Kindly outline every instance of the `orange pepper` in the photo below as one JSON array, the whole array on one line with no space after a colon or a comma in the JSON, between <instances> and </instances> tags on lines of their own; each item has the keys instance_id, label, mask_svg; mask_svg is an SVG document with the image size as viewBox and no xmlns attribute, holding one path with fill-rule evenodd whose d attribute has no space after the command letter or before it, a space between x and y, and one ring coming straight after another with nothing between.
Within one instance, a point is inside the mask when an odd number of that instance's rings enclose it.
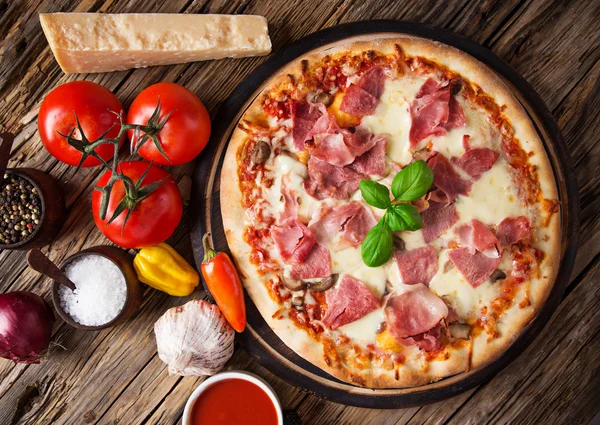
<instances>
[{"instance_id":1,"label":"orange pepper","mask_svg":"<svg viewBox=\"0 0 600 425\"><path fill-rule=\"evenodd\" d=\"M233 329L238 332L242 332L246 325L246 313L244 295L243 290L238 272L230 257L226 253L214 251L207 243L211 233L206 233L203 237L202 241L204 249L204 257L201 266L201 271L207 286L215 301L222 313Z\"/></svg>"}]
</instances>

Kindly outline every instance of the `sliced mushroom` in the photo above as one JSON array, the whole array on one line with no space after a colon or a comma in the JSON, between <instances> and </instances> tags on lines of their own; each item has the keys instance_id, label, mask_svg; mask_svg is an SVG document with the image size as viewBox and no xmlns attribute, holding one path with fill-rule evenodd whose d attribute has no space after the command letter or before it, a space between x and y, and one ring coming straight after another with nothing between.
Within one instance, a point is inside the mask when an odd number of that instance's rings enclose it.
<instances>
[{"instance_id":1,"label":"sliced mushroom","mask_svg":"<svg viewBox=\"0 0 600 425\"><path fill-rule=\"evenodd\" d=\"M450 80L450 91L451 95L455 95L459 93L462 88L463 84L462 80L458 78Z\"/></svg>"},{"instance_id":2,"label":"sliced mushroom","mask_svg":"<svg viewBox=\"0 0 600 425\"><path fill-rule=\"evenodd\" d=\"M291 300L292 305L298 310L303 310L304 300L304 296L302 295L297 294L293 296Z\"/></svg>"},{"instance_id":3,"label":"sliced mushroom","mask_svg":"<svg viewBox=\"0 0 600 425\"><path fill-rule=\"evenodd\" d=\"M337 281L339 277L339 274L332 274L331 276L323 278L320 282L313 283L309 283L309 289L314 292L322 292L327 290L331 288Z\"/></svg>"},{"instance_id":4,"label":"sliced mushroom","mask_svg":"<svg viewBox=\"0 0 600 425\"><path fill-rule=\"evenodd\" d=\"M293 292L302 290L306 288L306 283L301 280L297 280L291 279L285 277L281 277L281 282L285 288Z\"/></svg>"},{"instance_id":5,"label":"sliced mushroom","mask_svg":"<svg viewBox=\"0 0 600 425\"><path fill-rule=\"evenodd\" d=\"M311 92L307 97L309 101L316 103L323 103L326 107L330 106L333 102L333 97L330 93L324 92Z\"/></svg>"},{"instance_id":6,"label":"sliced mushroom","mask_svg":"<svg viewBox=\"0 0 600 425\"><path fill-rule=\"evenodd\" d=\"M416 160L426 160L430 153L430 150L424 148L417 151L413 154L413 158Z\"/></svg>"},{"instance_id":7,"label":"sliced mushroom","mask_svg":"<svg viewBox=\"0 0 600 425\"><path fill-rule=\"evenodd\" d=\"M391 283L392 282L386 281L386 284L385 289L383 294L384 296L393 292L393 287Z\"/></svg>"},{"instance_id":8,"label":"sliced mushroom","mask_svg":"<svg viewBox=\"0 0 600 425\"><path fill-rule=\"evenodd\" d=\"M496 269L492 274L490 277L491 282L493 283L499 280L503 280L506 279L506 273L499 269Z\"/></svg>"},{"instance_id":9,"label":"sliced mushroom","mask_svg":"<svg viewBox=\"0 0 600 425\"><path fill-rule=\"evenodd\" d=\"M396 250L400 251L404 251L406 249L405 247L405 243L401 237L395 234L393 236L393 246Z\"/></svg>"},{"instance_id":10,"label":"sliced mushroom","mask_svg":"<svg viewBox=\"0 0 600 425\"><path fill-rule=\"evenodd\" d=\"M466 340L470 338L471 325L463 323L455 322L449 325L450 336L451 334L452 338L459 339L464 339Z\"/></svg>"},{"instance_id":11,"label":"sliced mushroom","mask_svg":"<svg viewBox=\"0 0 600 425\"><path fill-rule=\"evenodd\" d=\"M256 165L262 164L267 161L271 153L271 149L268 143L262 141L258 141L255 145L251 152L251 162Z\"/></svg>"}]
</instances>

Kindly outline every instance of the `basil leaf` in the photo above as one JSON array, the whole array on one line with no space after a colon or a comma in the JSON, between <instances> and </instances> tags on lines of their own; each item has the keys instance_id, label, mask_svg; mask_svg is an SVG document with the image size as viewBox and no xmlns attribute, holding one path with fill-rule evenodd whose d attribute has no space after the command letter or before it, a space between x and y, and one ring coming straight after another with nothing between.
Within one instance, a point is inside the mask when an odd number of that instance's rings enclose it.
<instances>
[{"instance_id":1,"label":"basil leaf","mask_svg":"<svg viewBox=\"0 0 600 425\"><path fill-rule=\"evenodd\" d=\"M359 186L361 194L364 199L368 204L378 208L383 209L387 208L391 203L389 192L389 189L385 186L377 182L369 180L361 180Z\"/></svg>"},{"instance_id":2,"label":"basil leaf","mask_svg":"<svg viewBox=\"0 0 600 425\"><path fill-rule=\"evenodd\" d=\"M386 210L386 219L388 224L392 231L400 231L407 230L414 231L422 228L422 218L414 206L410 204L399 204L397 205L393 205Z\"/></svg>"},{"instance_id":3,"label":"basil leaf","mask_svg":"<svg viewBox=\"0 0 600 425\"><path fill-rule=\"evenodd\" d=\"M371 229L362 243L361 254L363 261L368 267L377 267L383 265L390 259L393 248L393 239L391 230L387 224L385 219L384 219Z\"/></svg>"},{"instance_id":4,"label":"basil leaf","mask_svg":"<svg viewBox=\"0 0 600 425\"><path fill-rule=\"evenodd\" d=\"M400 171L394 178L392 184L392 192L396 200L408 201L412 201L420 198L426 194L433 182L433 173L425 161L417 160Z\"/></svg>"},{"instance_id":5,"label":"basil leaf","mask_svg":"<svg viewBox=\"0 0 600 425\"><path fill-rule=\"evenodd\" d=\"M385 218L391 230L394 232L402 231L407 229L407 225L405 221L401 215L394 210L397 205L391 205L387 210L385 214Z\"/></svg>"}]
</instances>

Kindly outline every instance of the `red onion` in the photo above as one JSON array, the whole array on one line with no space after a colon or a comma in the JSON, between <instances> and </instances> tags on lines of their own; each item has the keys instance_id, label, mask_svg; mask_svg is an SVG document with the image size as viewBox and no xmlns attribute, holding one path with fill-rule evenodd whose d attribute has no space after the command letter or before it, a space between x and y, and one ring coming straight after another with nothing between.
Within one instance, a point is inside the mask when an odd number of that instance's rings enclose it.
<instances>
[{"instance_id":1,"label":"red onion","mask_svg":"<svg viewBox=\"0 0 600 425\"><path fill-rule=\"evenodd\" d=\"M52 331L52 324L55 318L51 308L43 298L33 293L24 291L19 291L0 294L0 356L20 363L39 363L41 358L45 353L50 343Z\"/></svg>"}]
</instances>

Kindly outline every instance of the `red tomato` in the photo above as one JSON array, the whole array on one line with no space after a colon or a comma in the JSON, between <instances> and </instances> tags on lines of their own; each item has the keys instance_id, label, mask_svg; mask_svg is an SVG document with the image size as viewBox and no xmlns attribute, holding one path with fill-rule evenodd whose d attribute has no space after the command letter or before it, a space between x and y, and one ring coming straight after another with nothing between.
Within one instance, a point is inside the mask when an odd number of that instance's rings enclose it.
<instances>
[{"instance_id":1,"label":"red tomato","mask_svg":"<svg viewBox=\"0 0 600 425\"><path fill-rule=\"evenodd\" d=\"M182 199L177 184L171 175L164 169L141 161L121 162L117 170L137 183L143 173L150 168L141 185L141 189L153 183L164 179L161 186L136 204L124 227L123 226L128 210L123 211L112 223L107 224L121 200L125 197L125 190L124 183L120 180L116 181L111 191L106 217L102 221L100 214L102 195L100 191L94 190L92 197L92 210L95 223L101 232L114 243L125 248L138 248L155 245L164 241L171 236L182 218ZM97 187L104 187L108 182L112 173L109 169L101 177L97 183Z\"/></svg>"},{"instance_id":2,"label":"red tomato","mask_svg":"<svg viewBox=\"0 0 600 425\"><path fill-rule=\"evenodd\" d=\"M157 148L153 140L149 139L143 144L138 153L143 158L156 164L165 165L180 165L188 162L195 158L205 147L209 139L211 126L209 115L204 105L196 95L183 86L168 82L162 82L151 86L145 89L135 98L128 112L127 123L132 124L146 125L157 107L159 99L161 103L160 122L170 113L171 113L163 127L157 134L158 141L169 160L164 157ZM138 138L133 130L127 132L133 146L136 146Z\"/></svg>"},{"instance_id":3,"label":"red tomato","mask_svg":"<svg viewBox=\"0 0 600 425\"><path fill-rule=\"evenodd\" d=\"M114 124L113 129L105 136L109 138L117 137L120 129L118 117L112 112L122 112L123 108L117 97L110 91L101 85L87 81L74 81L62 85L54 89L46 96L41 105L38 117L38 128L41 139L46 149L58 160L70 165L77 166L82 158L81 152L69 145L66 139L58 133L67 135L77 126L74 112L77 114L85 135L90 142L95 141ZM106 161L112 158L114 153L114 145L106 144L96 148L95 152ZM89 156L81 166L86 167L96 166L102 163L97 159ZM79 139L81 139L78 130L75 135ZM124 138L120 142L121 146Z\"/></svg>"}]
</instances>

